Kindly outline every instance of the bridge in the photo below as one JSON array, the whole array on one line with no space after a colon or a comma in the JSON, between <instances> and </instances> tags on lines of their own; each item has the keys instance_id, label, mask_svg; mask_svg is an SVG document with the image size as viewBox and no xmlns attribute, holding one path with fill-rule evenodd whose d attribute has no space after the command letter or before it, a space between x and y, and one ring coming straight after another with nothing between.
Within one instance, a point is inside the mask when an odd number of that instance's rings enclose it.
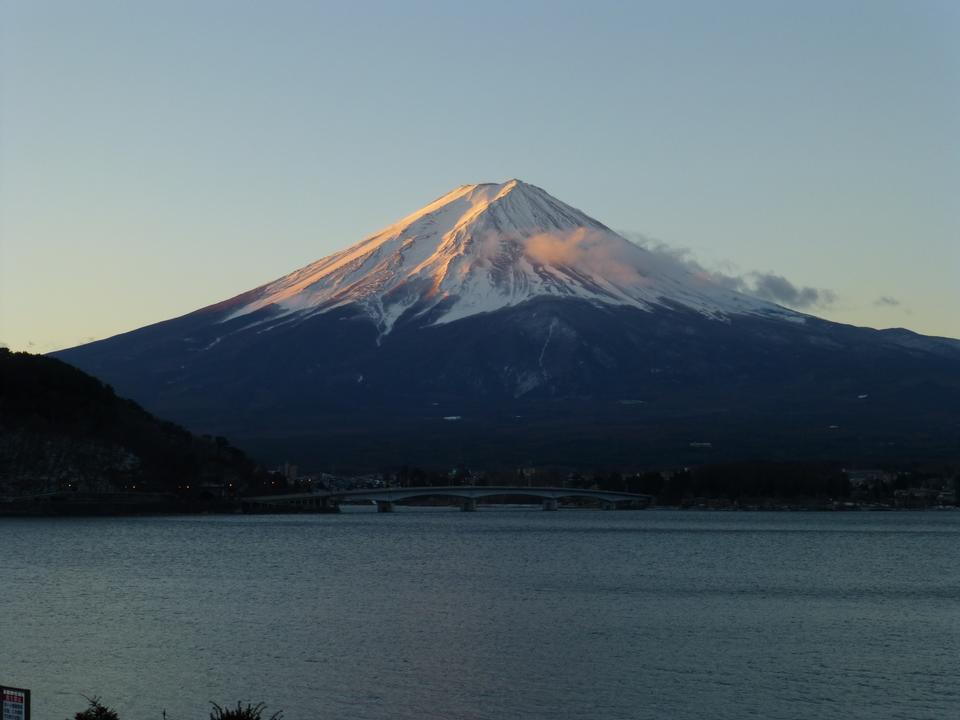
<instances>
[{"instance_id":1,"label":"bridge","mask_svg":"<svg viewBox=\"0 0 960 720\"><path fill-rule=\"evenodd\" d=\"M443 486L439 487L394 487L332 491L251 497L241 498L241 507L244 513L295 512L338 512L341 503L375 503L379 512L392 512L396 503L427 497L444 497L458 499L462 511L475 511L479 500L492 497L516 497L535 498L541 503L544 510L556 511L563 499L585 498L598 502L602 508L611 510L620 507L646 507L653 501L650 495L589 489L521 486Z\"/></svg>"}]
</instances>

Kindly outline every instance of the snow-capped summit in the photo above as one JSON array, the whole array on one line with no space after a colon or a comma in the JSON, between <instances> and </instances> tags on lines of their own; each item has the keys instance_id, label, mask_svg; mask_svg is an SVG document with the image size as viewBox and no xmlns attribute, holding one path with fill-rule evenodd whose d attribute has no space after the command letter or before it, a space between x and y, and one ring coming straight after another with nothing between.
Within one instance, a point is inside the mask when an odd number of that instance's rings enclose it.
<instances>
[{"instance_id":1,"label":"snow-capped summit","mask_svg":"<svg viewBox=\"0 0 960 720\"><path fill-rule=\"evenodd\" d=\"M801 457L874 463L893 452L934 459L955 457L960 399L960 341L922 337L903 330L881 331L833 323L732 292L664 255L639 248L592 218L533 186L515 181L462 186L363 241L278 280L218 304L57 354L155 412L203 433L227 436L266 462L294 461L315 469L351 468L364 472L404 464L449 468L458 464L480 467L662 467L762 457Z\"/></svg>"},{"instance_id":2,"label":"snow-capped summit","mask_svg":"<svg viewBox=\"0 0 960 720\"><path fill-rule=\"evenodd\" d=\"M445 323L515 305L539 296L568 297L611 305L626 305L648 310L658 306L687 308L716 319L735 314L798 314L722 287L705 274L699 274L633 244L590 216L560 201L538 187L514 179L501 184L489 183L460 186L397 222L354 245L248 293L225 319L231 319L263 309L272 310L271 316L323 312L348 304L357 304L387 333L401 315L428 316L430 324Z\"/></svg>"}]
</instances>

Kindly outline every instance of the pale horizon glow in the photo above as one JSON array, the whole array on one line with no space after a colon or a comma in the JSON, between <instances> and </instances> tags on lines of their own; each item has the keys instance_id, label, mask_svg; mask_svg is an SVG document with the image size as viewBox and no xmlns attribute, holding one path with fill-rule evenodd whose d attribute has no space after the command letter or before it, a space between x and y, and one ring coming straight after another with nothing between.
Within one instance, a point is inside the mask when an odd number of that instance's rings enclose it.
<instances>
[{"instance_id":1,"label":"pale horizon glow","mask_svg":"<svg viewBox=\"0 0 960 720\"><path fill-rule=\"evenodd\" d=\"M796 3L750 1L660 3L486 2L481 12L453 3L370 4L190 2L140 3L100 0L84 3L11 0L0 10L0 345L42 353L125 332L227 299L354 244L460 185L521 178L619 231L652 239L751 291L810 303L801 310L835 321L960 338L960 43L960 4L874 0Z\"/></svg>"}]
</instances>

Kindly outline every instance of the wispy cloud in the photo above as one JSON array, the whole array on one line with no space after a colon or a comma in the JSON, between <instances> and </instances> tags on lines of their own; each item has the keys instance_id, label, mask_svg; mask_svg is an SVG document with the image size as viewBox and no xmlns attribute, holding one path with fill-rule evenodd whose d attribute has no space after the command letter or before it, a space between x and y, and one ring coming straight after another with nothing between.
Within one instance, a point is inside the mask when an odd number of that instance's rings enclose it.
<instances>
[{"instance_id":1,"label":"wispy cloud","mask_svg":"<svg viewBox=\"0 0 960 720\"><path fill-rule=\"evenodd\" d=\"M833 290L796 285L785 277L775 273L751 272L744 275L734 277L740 291L774 302L799 309L829 308L837 301L837 295Z\"/></svg>"},{"instance_id":2,"label":"wispy cloud","mask_svg":"<svg viewBox=\"0 0 960 720\"><path fill-rule=\"evenodd\" d=\"M690 249L668 245L640 234L627 232L621 234L647 250L668 261L681 264L690 271L705 275L724 287L756 297L800 310L830 308L837 302L838 296L834 290L796 284L784 276L774 272L762 272L754 271L739 273L706 268L695 257Z\"/></svg>"},{"instance_id":3,"label":"wispy cloud","mask_svg":"<svg viewBox=\"0 0 960 720\"><path fill-rule=\"evenodd\" d=\"M568 265L585 268L598 275L624 285L636 285L644 282L630 258L630 254L639 252L629 246L624 247L622 242L611 242L613 236L608 233L585 229L579 229L571 232L554 232L538 234L522 240L524 253L535 262L550 265Z\"/></svg>"},{"instance_id":4,"label":"wispy cloud","mask_svg":"<svg viewBox=\"0 0 960 720\"><path fill-rule=\"evenodd\" d=\"M902 303L899 299L889 296L881 296L874 301L872 305L879 307L898 307L902 305Z\"/></svg>"}]
</instances>

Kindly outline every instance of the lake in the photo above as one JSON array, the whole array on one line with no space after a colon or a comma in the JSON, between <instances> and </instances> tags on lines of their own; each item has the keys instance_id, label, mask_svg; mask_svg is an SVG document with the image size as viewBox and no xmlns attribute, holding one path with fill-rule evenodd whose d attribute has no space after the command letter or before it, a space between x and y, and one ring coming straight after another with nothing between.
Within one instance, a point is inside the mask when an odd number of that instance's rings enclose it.
<instances>
[{"instance_id":1,"label":"lake","mask_svg":"<svg viewBox=\"0 0 960 720\"><path fill-rule=\"evenodd\" d=\"M473 719L812 718L960 718L960 512L788 513L486 509L471 514L443 508L400 508L390 515L356 509L336 515L171 517L84 519L0 519L0 682L32 689L34 720L62 720L84 706L82 695L99 695L127 720L206 719L209 702L262 701L289 720Z\"/></svg>"}]
</instances>

